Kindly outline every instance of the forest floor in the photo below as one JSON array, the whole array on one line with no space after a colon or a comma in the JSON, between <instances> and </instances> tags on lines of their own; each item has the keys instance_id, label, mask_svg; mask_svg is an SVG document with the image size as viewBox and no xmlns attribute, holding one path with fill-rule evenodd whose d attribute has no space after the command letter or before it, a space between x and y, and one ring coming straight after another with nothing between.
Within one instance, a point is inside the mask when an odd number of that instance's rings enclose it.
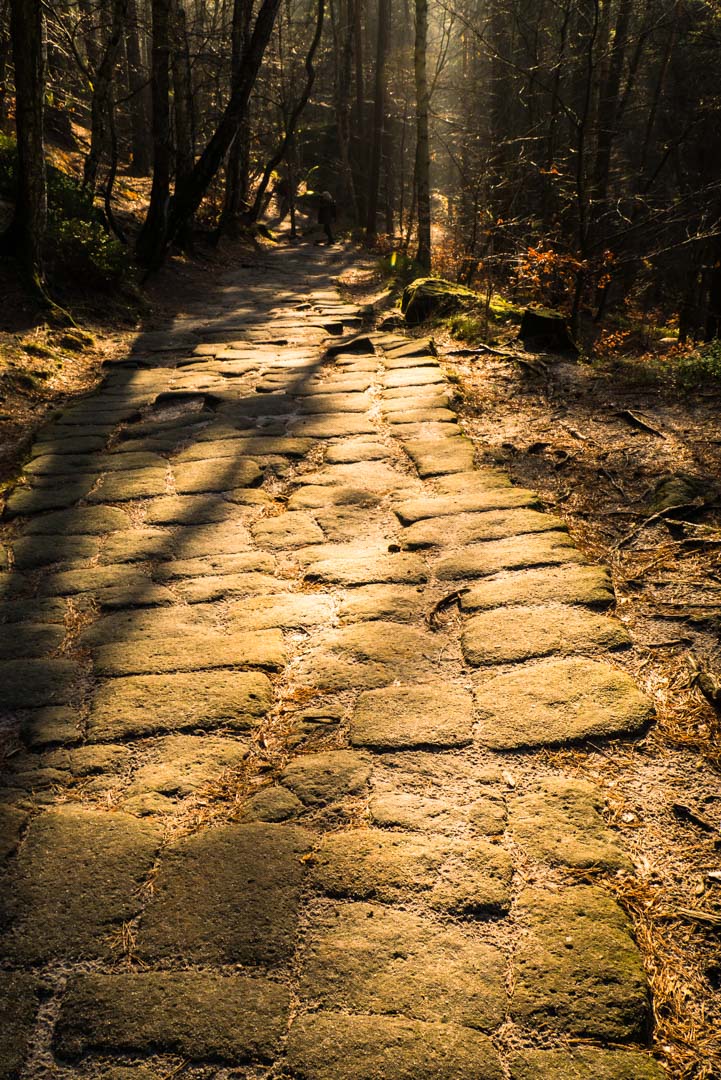
<instances>
[{"instance_id":1,"label":"forest floor","mask_svg":"<svg viewBox=\"0 0 721 1080\"><path fill-rule=\"evenodd\" d=\"M435 332L442 367L450 381L448 403L475 444L477 465L492 479L499 464L519 486L538 491L545 509L563 520L579 550L593 564L610 566L617 602L616 614L632 634L633 648L613 653L613 665L632 674L656 705L656 720L643 736L618 740L592 739L582 744L501 753L501 772L488 779L486 824L477 826L483 834L494 800L511 812L511 825L505 845L514 856L514 898L524 883L555 887L575 882L593 887L602 882L632 918L653 995L656 1054L667 1063L671 1078L709 1080L721 1073L721 1049L719 1045L721 972L718 954L718 928L721 917L721 800L719 793L719 728L717 716L699 688L698 668L718 671L719 563L715 480L720 474L721 440L718 427L719 395L709 392L693 400L670 396L663 388L627 382L598 368L553 357L519 354L522 360L464 350L463 344ZM81 753L72 759L78 733L58 737L62 726L59 715L49 737L35 732L32 752L15 752L15 783L33 790L40 779L41 795L28 794L16 822L24 837L28 810L34 816L42 806L84 803L90 811L102 809L103 803L158 822L172 843L179 834L204 835L205 824L221 821L267 821L283 802L290 818L330 836L340 827L374 824L398 827L392 816L402 804L404 828L416 829L409 815L422 813L425 828L455 837L466 828L456 821L437 830L429 822L429 808L414 804L428 775L447 809L465 792L472 771L488 752L440 753L459 770L452 783L445 765L437 775L426 748L407 747L410 772L394 773L395 752L378 756L373 777L358 778L359 761L343 761L341 789L332 786L324 796L307 795L308 777L293 778L292 763L301 763L305 754L348 753L348 715L353 716L355 698L344 700L343 717L331 711L323 698L314 710L312 698L294 683L308 648L319 635L338 633L318 622L317 611L324 612L324 594L331 594L335 612L347 607L340 624L381 617L406 620L422 629L428 616L435 633L448 640L449 658L456 680L460 679L458 644L467 617L459 591L468 584L434 580L420 609L398 604L403 587L389 586L384 597L372 575L351 583L350 593L370 590L366 614L352 613L346 581L333 580L340 568L302 563L298 584L289 584L299 573L294 542L281 525L289 510L305 544L320 527L338 551L326 553L331 562L351 540L358 540L361 519L369 521L377 543L395 546L403 534L391 528L385 502L380 513L344 514L331 506L314 506L313 488L331 481L318 478L322 455L314 450L306 463L282 460L282 437L278 455L270 454L263 466L268 507L242 506L242 497L227 507L243 530L252 529L256 547L267 550L262 522L278 522L278 528L269 532L281 558L280 586L301 598L294 616L302 622L286 626L286 638L299 655L281 678L269 720L254 735L249 765L227 769L231 747L214 746L215 760L193 763L201 782L189 781L185 789L157 798L168 778L158 777L158 755L164 744L157 732L133 745L134 732L129 731L117 745L100 739L105 757L94 748L94 778L89 781ZM351 310L331 298L335 281L351 308L378 299L383 286L373 263L349 249L332 254L309 247L297 252L248 253L247 249L226 249L198 264L177 259L152 284L141 312L117 314L110 320L89 316L82 326L92 332L96 343L79 351L66 348L57 331L35 330L20 308L17 321L6 323L2 345L14 371L5 383L6 395L3 405L6 443L5 476L14 477L41 422L77 398L79 408L103 400L85 396L109 370L122 382L123 362L139 329L152 352L152 343L172 331L177 348L166 356L187 366L188 408L195 409L194 398L213 392L212 382L222 375L216 353L208 346L205 371L202 358L191 359L180 340L185 330L204 320L208 331L221 333L230 318L253 320L265 307L271 318L285 320L283 332L292 352L294 335L299 334L299 348L319 348L313 326L303 338L303 319L347 319L346 330L356 321ZM134 609L121 628L124 599L108 595L104 618L93 621L103 610L103 602L84 611L82 602L67 601L68 658L85 666L103 640L102 627L117 624L130 641L168 633L162 599ZM599 866L586 858L560 869L546 849L533 847L532 826L520 826L519 808L528 795L536 797L535 814L545 815L550 827L568 830L577 839L578 820L587 823L601 805L606 823L594 825ZM558 1042L551 1023L545 1034L518 1037L511 1026L498 1034L505 1070L514 1060L518 1076L555 1076L569 1063L551 1053L569 1045L565 1036ZM695 507L698 523L712 530L701 534L693 523L675 526L653 516L652 494L665 475L682 473L701 481L698 490L707 505ZM364 468L367 475L386 475L389 467L397 472L396 483L418 485L418 480L394 441L402 424L389 429L374 405L368 415L385 451L372 451ZM571 783L576 779L591 781L601 801L579 799L575 823L552 821L553 813L539 792L549 778ZM123 924L122 940L113 946L113 966L90 959L92 971L143 970L143 947L160 955L165 947L158 938L136 951L137 915ZM51 971L50 990L35 1037L31 1075L47 1075L50 1032L63 996ZM353 356L342 365L362 378L370 371L374 385L405 365L392 359L387 370L383 357L399 347L398 341L378 338L375 354ZM117 543L116 558L128 560L119 574L120 579L136 565L131 541L146 545L152 538L145 535L162 525L162 514L149 530L140 520L151 503L141 495L139 502L124 503L134 523L124 555ZM326 473L364 461L363 436L339 434L329 444L334 464ZM325 1077L323 1061L307 1056L323 1032L320 1023L308 1025L306 1044L297 1043L299 1076ZM230 613L226 598L207 595L201 606L187 606L187 597L174 597L191 630L195 613L205 618L216 599L223 627ZM270 359L262 356L260 369L251 365L246 372L226 372L239 392L245 384L256 393L255 384ZM74 1053L86 1037L64 1016L65 1029L59 1036L63 1051ZM72 842L77 822L56 818L58 859ZM618 845L633 858L633 874L611 872L600 863L622 857L612 855ZM500 948L508 965L506 932L501 924L484 939L487 948ZM604 1041L623 1040L638 1021L638 1003L629 1002L626 1035L617 1027ZM637 1058L628 1073L619 1053L609 1077L645 1077ZM287 263L277 286L283 295L280 315L274 310L273 275L279 259ZM55 359L26 350L24 346L36 338L54 354L61 351L62 367L54 368ZM267 401L284 397L279 371L262 387ZM306 920L302 937L327 958L333 941L314 938ZM150 1076L165 1077L178 1067L178 1058L151 1065ZM306 918L319 917L324 926L332 913L325 900L309 907ZM150 441L165 438L161 430L153 431L148 417L144 450L166 452ZM261 798L251 811L246 804L280 777L266 809ZM548 1021L548 1004L526 995L527 1008ZM112 1053L119 1051L127 1065L138 1047L124 1045L116 1033ZM423 483L426 495L442 495L444 482L430 478ZM442 542L437 538L420 549L422 559L434 559ZM81 976L74 976L73 989L77 1005L86 1009ZM185 945L196 958L203 952L191 926ZM50 374L25 380L16 376L37 364ZM422 350L410 369L417 372L434 367ZM348 1046L360 1045L353 1040L371 1038L371 1031L346 1031ZM591 1076L603 1075L601 1060L589 1059L583 1065ZM198 522L168 520L164 523L189 534ZM418 395L418 412L425 411L424 394L410 380L408 398ZM373 1039L399 1035L381 1025L372 1031ZM194 441L181 452L187 461L198 460ZM379 926L374 964L382 953L384 928ZM173 415L156 418L160 427L173 428ZM89 938L79 945L92 958L96 947ZM390 798L399 783L404 795L396 806ZM315 986L314 991L335 1001L332 989ZM218 1075L255 1076L255 1072L228 1070ZM150 827L147 838L138 836L140 846L153 847ZM420 911L421 923L404 928L421 935L424 912ZM363 914L356 903L348 908L349 918ZM179 1063L195 1074L185 1051ZM288 355L289 371L304 358ZM458 1076L462 1075L463 1049L458 1048ZM223 854L211 854L220 873ZM172 877L172 852L163 864ZM677 517L688 516L689 507L680 504ZM41 904L36 915L41 921L49 916ZM418 416L417 423L434 425L434 419ZM167 496L158 491L152 498L160 505ZM337 378L332 363L323 377ZM306 293L312 304L301 317ZM353 744L363 754L369 749L361 741ZM107 1044L100 1054L109 1069ZM158 612L157 628L152 628L151 612ZM112 1075L89 1067L88 1075ZM32 860L33 845L21 847ZM210 530L203 524L198 529L208 539ZM35 895L27 874L23 885ZM309 761L323 774L323 762ZM298 323L298 330L290 329L289 316ZM391 887L403 892L409 881ZM413 903L409 907L416 921L419 913ZM157 869L150 871L147 884L153 882ZM340 862L327 873L341 873ZM81 958L79 971L87 969L87 960ZM224 555L229 562L247 557ZM355 933L352 921L342 931ZM343 976L358 981L358 971ZM314 612L301 614L305 602ZM412 1006L405 1005L406 1015L414 1016ZM126 1073L140 1080L141 1070ZM539 870L538 860L552 864ZM344 895L356 895L346 884ZM369 800L369 780L375 801ZM143 512L135 519L134 505ZM136 724L139 716L128 706ZM30 543L27 557L35 557ZM86 632L87 645L78 639ZM197 1076L207 1073L197 1065ZM571 788L565 794L573 804ZM534 919L531 906L525 916Z\"/></svg>"}]
</instances>

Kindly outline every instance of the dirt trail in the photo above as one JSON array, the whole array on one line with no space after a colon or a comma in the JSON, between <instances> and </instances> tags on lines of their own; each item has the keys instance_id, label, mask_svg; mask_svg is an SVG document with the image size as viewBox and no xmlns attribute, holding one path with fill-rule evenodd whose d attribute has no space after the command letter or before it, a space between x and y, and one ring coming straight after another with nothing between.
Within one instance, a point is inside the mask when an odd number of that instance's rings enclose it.
<instances>
[{"instance_id":1,"label":"dirt trail","mask_svg":"<svg viewBox=\"0 0 721 1080\"><path fill-rule=\"evenodd\" d=\"M581 555L558 520L500 470L484 465L457 423L451 388L428 342L361 330L361 312L338 297L333 281L353 255L305 249L268 254L264 272L233 270L218 291L165 330L141 335L130 358L113 365L99 392L73 405L41 431L26 469L27 483L8 498L8 561L3 576L1 690L10 748L0 811L9 870L0 994L8 1020L0 1038L0 1077L295 1077L299 1080L592 1080L655 1080L666 1074L649 1055L651 1007L641 956L612 886L633 873L630 857L604 818L602 792L544 757L544 749L638 737L652 720L652 705L616 660L631 639L615 617L609 575Z\"/></svg>"}]
</instances>

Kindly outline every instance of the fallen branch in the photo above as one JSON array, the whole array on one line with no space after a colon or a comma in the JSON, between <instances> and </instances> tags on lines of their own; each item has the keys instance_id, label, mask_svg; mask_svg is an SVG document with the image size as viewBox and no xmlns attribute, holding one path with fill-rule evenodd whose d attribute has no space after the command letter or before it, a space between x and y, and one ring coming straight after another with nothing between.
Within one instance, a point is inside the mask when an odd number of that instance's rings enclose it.
<instances>
[{"instance_id":1,"label":"fallen branch","mask_svg":"<svg viewBox=\"0 0 721 1080\"><path fill-rule=\"evenodd\" d=\"M617 411L616 415L620 418L626 420L632 426L662 438L667 438L666 434L654 427L638 415L627 409Z\"/></svg>"},{"instance_id":2,"label":"fallen branch","mask_svg":"<svg viewBox=\"0 0 721 1080\"><path fill-rule=\"evenodd\" d=\"M627 543L641 532L645 528L656 521L667 518L668 514L681 510L697 509L704 505L703 501L698 499L688 502L666 507L645 518L639 525L619 539L614 546L614 550L619 550Z\"/></svg>"},{"instance_id":3,"label":"fallen branch","mask_svg":"<svg viewBox=\"0 0 721 1080\"><path fill-rule=\"evenodd\" d=\"M693 921L707 926L716 927L721 927L721 914L701 909L687 908L678 908L674 912L670 912L667 917L678 917L689 921Z\"/></svg>"},{"instance_id":4,"label":"fallen branch","mask_svg":"<svg viewBox=\"0 0 721 1080\"><path fill-rule=\"evenodd\" d=\"M708 820L686 805L679 803L674 803L671 808L673 813L677 820L689 822L693 824L704 831L713 833L717 832L716 828L713 823Z\"/></svg>"}]
</instances>

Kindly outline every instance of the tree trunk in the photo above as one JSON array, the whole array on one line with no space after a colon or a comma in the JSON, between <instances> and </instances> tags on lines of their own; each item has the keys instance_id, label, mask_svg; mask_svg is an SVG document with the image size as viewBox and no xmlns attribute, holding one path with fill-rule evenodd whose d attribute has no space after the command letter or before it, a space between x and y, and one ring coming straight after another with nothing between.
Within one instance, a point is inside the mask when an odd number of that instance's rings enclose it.
<instances>
[{"instance_id":1,"label":"tree trunk","mask_svg":"<svg viewBox=\"0 0 721 1080\"><path fill-rule=\"evenodd\" d=\"M309 99L315 79L314 58L322 36L325 6L325 0L318 0L315 30L305 61L306 83L303 91L288 119L284 136L277 151L267 163L257 190L250 214L252 221L257 221L261 215L264 203L265 194L272 173L283 160L292 142L298 121Z\"/></svg>"},{"instance_id":2,"label":"tree trunk","mask_svg":"<svg viewBox=\"0 0 721 1080\"><path fill-rule=\"evenodd\" d=\"M160 264L168 247L184 224L196 211L208 187L221 165L246 114L249 100L275 21L281 0L263 0L257 16L253 32L229 100L217 128L191 172L178 186L171 202L168 214L157 215L149 225L146 219L145 235L139 255L148 266L152 267ZM154 0L155 5L167 4L167 0Z\"/></svg>"},{"instance_id":3,"label":"tree trunk","mask_svg":"<svg viewBox=\"0 0 721 1080\"><path fill-rule=\"evenodd\" d=\"M415 168L418 209L418 246L416 260L425 272L430 272L431 264L431 228L429 128L429 93L427 75L427 52L428 6L427 0L415 0L416 24L414 63L415 71L417 134Z\"/></svg>"},{"instance_id":4,"label":"tree trunk","mask_svg":"<svg viewBox=\"0 0 721 1080\"><path fill-rule=\"evenodd\" d=\"M354 7L358 0L348 0L339 4L339 15L335 46L337 62L336 89L336 122L340 162L340 180L339 201L351 218L356 219L355 188L351 163L351 93L355 15Z\"/></svg>"},{"instance_id":5,"label":"tree trunk","mask_svg":"<svg viewBox=\"0 0 721 1080\"><path fill-rule=\"evenodd\" d=\"M98 169L105 146L108 118L108 109L115 68L119 55L127 12L128 0L113 0L111 29L98 67L93 73L93 87L91 105L91 144L84 166L83 185L93 191L95 190Z\"/></svg>"},{"instance_id":6,"label":"tree trunk","mask_svg":"<svg viewBox=\"0 0 721 1080\"><path fill-rule=\"evenodd\" d=\"M245 203L248 192L250 157L250 127L248 110L246 109L229 151L226 166L225 202L221 223L221 231L236 219ZM252 14L252 0L234 0L232 25L231 78L233 84L239 78L241 62L249 43Z\"/></svg>"},{"instance_id":7,"label":"tree trunk","mask_svg":"<svg viewBox=\"0 0 721 1080\"><path fill-rule=\"evenodd\" d=\"M7 73L11 47L11 42L8 27L8 7L7 0L0 4L0 125L6 120L7 110Z\"/></svg>"},{"instance_id":8,"label":"tree trunk","mask_svg":"<svg viewBox=\"0 0 721 1080\"><path fill-rule=\"evenodd\" d=\"M371 164L368 188L366 231L366 242L373 243L377 234L377 222L385 111L386 85L386 63L390 25L392 0L378 0L378 15L373 124L371 154Z\"/></svg>"},{"instance_id":9,"label":"tree trunk","mask_svg":"<svg viewBox=\"0 0 721 1080\"><path fill-rule=\"evenodd\" d=\"M11 0L10 21L16 92L16 124L18 159L17 194L14 216L0 243L1 253L16 255L27 283L34 289L44 295L44 279L42 253L47 221L47 192L43 126L44 84L45 77L43 12L41 0Z\"/></svg>"},{"instance_id":10,"label":"tree trunk","mask_svg":"<svg viewBox=\"0 0 721 1080\"><path fill-rule=\"evenodd\" d=\"M137 0L128 0L126 32L126 50L128 73L128 87L132 95L130 100L131 136L131 174L137 176L146 176L150 173L152 161L152 148L149 136L151 111L149 107L145 65L143 61L138 14Z\"/></svg>"},{"instance_id":11,"label":"tree trunk","mask_svg":"<svg viewBox=\"0 0 721 1080\"><path fill-rule=\"evenodd\" d=\"M88 68L93 72L97 71L101 62L101 51L99 43L100 29L94 25L93 20L97 10L93 0L78 0L78 7L82 13L83 37Z\"/></svg>"},{"instance_id":12,"label":"tree trunk","mask_svg":"<svg viewBox=\"0 0 721 1080\"><path fill-rule=\"evenodd\" d=\"M175 132L175 186L192 172L194 158L192 114L192 79L188 46L186 17L184 8L176 3L174 13L172 39L172 67Z\"/></svg>"},{"instance_id":13,"label":"tree trunk","mask_svg":"<svg viewBox=\"0 0 721 1080\"><path fill-rule=\"evenodd\" d=\"M619 99L623 67L628 39L628 33L634 0L620 0L610 51L607 74L600 91L598 118L598 135L594 175L594 183L595 195L601 204L605 203L608 191L612 150L619 120Z\"/></svg>"},{"instance_id":14,"label":"tree trunk","mask_svg":"<svg viewBox=\"0 0 721 1080\"><path fill-rule=\"evenodd\" d=\"M714 239L712 252L708 299L708 310L705 328L705 340L709 342L716 339L721 338L721 230Z\"/></svg>"},{"instance_id":15,"label":"tree trunk","mask_svg":"<svg viewBox=\"0 0 721 1080\"><path fill-rule=\"evenodd\" d=\"M147 262L155 256L159 237L164 236L167 221L170 181L171 148L170 143L169 61L170 57L170 16L172 0L152 0L152 41L151 68L153 156L153 175L150 202L146 218L137 239L136 254L141 262Z\"/></svg>"}]
</instances>

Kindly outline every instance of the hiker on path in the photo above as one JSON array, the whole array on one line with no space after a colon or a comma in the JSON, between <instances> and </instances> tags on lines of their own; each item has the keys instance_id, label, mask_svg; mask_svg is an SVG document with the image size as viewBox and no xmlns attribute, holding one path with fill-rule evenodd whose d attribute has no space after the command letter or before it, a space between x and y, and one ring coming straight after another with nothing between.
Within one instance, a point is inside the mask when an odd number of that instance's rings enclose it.
<instances>
[{"instance_id":1,"label":"hiker on path","mask_svg":"<svg viewBox=\"0 0 721 1080\"><path fill-rule=\"evenodd\" d=\"M273 194L276 198L276 202L279 215L278 220L278 224L282 223L289 212L291 207L291 199L292 191L290 182L287 177L281 177L277 182L273 190Z\"/></svg>"},{"instance_id":2,"label":"hiker on path","mask_svg":"<svg viewBox=\"0 0 721 1080\"><path fill-rule=\"evenodd\" d=\"M317 220L319 225L323 227L327 240L329 246L335 243L332 227L337 217L337 209L335 201L332 196L328 191L323 191L320 197Z\"/></svg>"}]
</instances>

